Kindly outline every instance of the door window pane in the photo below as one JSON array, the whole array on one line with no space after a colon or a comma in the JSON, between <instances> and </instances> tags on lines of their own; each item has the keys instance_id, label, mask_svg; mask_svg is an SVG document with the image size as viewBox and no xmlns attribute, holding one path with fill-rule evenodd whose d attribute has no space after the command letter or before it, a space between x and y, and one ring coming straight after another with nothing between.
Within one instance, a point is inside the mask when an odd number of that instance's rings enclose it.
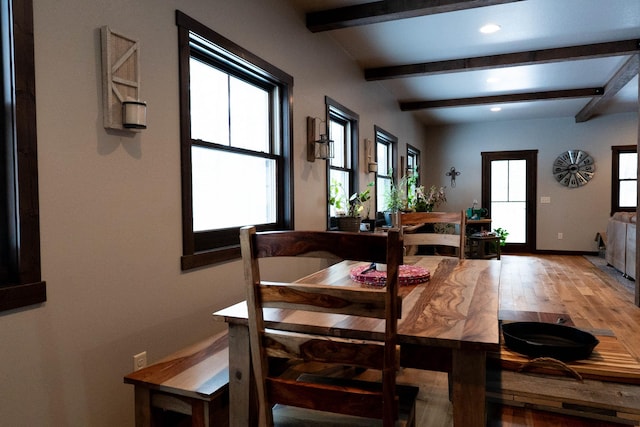
<instances>
[{"instance_id":1,"label":"door window pane","mask_svg":"<svg viewBox=\"0 0 640 427\"><path fill-rule=\"evenodd\" d=\"M492 161L491 166L491 192L492 200L507 201L509 194L509 181L508 183L509 175L508 160L501 160L499 161Z\"/></svg>"},{"instance_id":2,"label":"door window pane","mask_svg":"<svg viewBox=\"0 0 640 427\"><path fill-rule=\"evenodd\" d=\"M526 243L526 160L497 160L491 162L491 207L492 227L505 229L509 232L506 243Z\"/></svg>"},{"instance_id":3,"label":"door window pane","mask_svg":"<svg viewBox=\"0 0 640 427\"><path fill-rule=\"evenodd\" d=\"M526 160L508 160L509 173L508 175L509 191L509 201L526 201Z\"/></svg>"},{"instance_id":4,"label":"door window pane","mask_svg":"<svg viewBox=\"0 0 640 427\"><path fill-rule=\"evenodd\" d=\"M509 233L506 240L507 243L526 243L526 202L492 202L491 207L492 227L506 229Z\"/></svg>"}]
</instances>

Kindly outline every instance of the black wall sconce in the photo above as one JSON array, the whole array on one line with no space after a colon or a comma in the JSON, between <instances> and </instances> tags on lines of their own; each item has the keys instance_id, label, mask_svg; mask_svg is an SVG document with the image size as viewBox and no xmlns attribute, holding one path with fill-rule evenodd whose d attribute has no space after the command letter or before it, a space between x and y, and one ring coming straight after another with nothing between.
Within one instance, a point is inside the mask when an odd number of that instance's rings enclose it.
<instances>
[{"instance_id":1,"label":"black wall sconce","mask_svg":"<svg viewBox=\"0 0 640 427\"><path fill-rule=\"evenodd\" d=\"M333 146L334 141L329 139L326 133L326 127L318 130L318 126L322 126L322 123L327 123L319 118L307 117L307 160L314 163L316 159L326 160L334 157Z\"/></svg>"}]
</instances>

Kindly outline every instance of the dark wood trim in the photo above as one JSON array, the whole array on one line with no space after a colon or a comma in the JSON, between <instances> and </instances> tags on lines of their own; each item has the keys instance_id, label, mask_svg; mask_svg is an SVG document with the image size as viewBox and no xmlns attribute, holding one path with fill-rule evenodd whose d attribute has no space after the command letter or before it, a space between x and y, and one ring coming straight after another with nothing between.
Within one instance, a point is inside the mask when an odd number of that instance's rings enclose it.
<instances>
[{"instance_id":1,"label":"dark wood trim","mask_svg":"<svg viewBox=\"0 0 640 427\"><path fill-rule=\"evenodd\" d=\"M611 99L632 79L640 73L640 55L632 55L617 71L613 77L609 80L605 86L603 96L592 99L575 117L576 123L584 122L592 118L602 105Z\"/></svg>"},{"instance_id":2,"label":"dark wood trim","mask_svg":"<svg viewBox=\"0 0 640 427\"><path fill-rule=\"evenodd\" d=\"M633 55L640 52L640 40L635 39L585 45L556 48L469 58L465 58L441 61L371 68L365 69L364 74L367 81L383 80L388 79L432 75L518 66L543 64L573 60L578 60L627 55Z\"/></svg>"},{"instance_id":3,"label":"dark wood trim","mask_svg":"<svg viewBox=\"0 0 640 427\"><path fill-rule=\"evenodd\" d=\"M330 110L333 109L339 112L339 116L346 121L350 122L351 134L351 140L352 142L350 147L351 165L348 169L350 173L351 180L350 185L350 194L359 190L359 114L350 109L328 96L325 96L325 109L327 128L330 120ZM331 168L330 161L326 161L326 197L329 201L330 177L330 170ZM327 202L327 230L331 230L331 220L329 204Z\"/></svg>"},{"instance_id":4,"label":"dark wood trim","mask_svg":"<svg viewBox=\"0 0 640 427\"><path fill-rule=\"evenodd\" d=\"M640 271L640 227L636 227L636 261L636 271ZM640 280L636 280L635 297L635 305L640 307ZM638 124L637 139L637 143L636 147L640 146L640 108L638 108ZM637 156L638 163L637 164L637 173L640 173L640 156ZM640 194L640 179L637 179L637 194ZM640 84L638 84L638 101L640 104ZM636 212L636 222L637 222L639 214L637 209Z\"/></svg>"},{"instance_id":5,"label":"dark wood trim","mask_svg":"<svg viewBox=\"0 0 640 427\"><path fill-rule=\"evenodd\" d=\"M6 310L44 302L46 298L46 284L41 279L38 178L35 77L33 22L33 7L32 0L10 0L13 23L11 30L14 55L11 59L14 67L14 93L10 94L14 104L13 117L15 121L14 132L10 141L14 140L16 168L13 178L17 192L13 205L17 220L13 234L16 253L14 278L18 281L0 287L0 310ZM8 7L7 2L2 2L3 7Z\"/></svg>"},{"instance_id":6,"label":"dark wood trim","mask_svg":"<svg viewBox=\"0 0 640 427\"><path fill-rule=\"evenodd\" d=\"M397 184L396 176L398 176L397 172L400 167L398 161L399 151L398 144L399 146L398 138L394 135L388 132L378 125L374 125L374 149L376 160L377 162L377 144L379 141L378 134L382 135L382 139L389 141L389 145L391 149L391 159L387 159L392 169L392 173L390 177L387 171L382 171L378 170L375 177L376 187L376 202L375 206L376 214L383 211L382 207L386 201L377 199L377 190L378 175L389 178L393 184Z\"/></svg>"},{"instance_id":7,"label":"dark wood trim","mask_svg":"<svg viewBox=\"0 0 640 427\"><path fill-rule=\"evenodd\" d=\"M600 96L604 93L604 88L584 88L580 89L573 89L511 94L464 98L427 101L400 102L400 109L403 111L414 111L414 110L462 106L518 102L534 101L554 99L576 98Z\"/></svg>"},{"instance_id":8,"label":"dark wood trim","mask_svg":"<svg viewBox=\"0 0 640 427\"><path fill-rule=\"evenodd\" d=\"M219 46L248 62L254 65L261 70L263 70L269 75L289 85L293 85L293 77L287 73L283 71L256 55L232 41L228 39L180 11L176 9L176 25L180 28L184 28L190 30L203 37L217 46Z\"/></svg>"},{"instance_id":9,"label":"dark wood trim","mask_svg":"<svg viewBox=\"0 0 640 427\"><path fill-rule=\"evenodd\" d=\"M635 212L637 207L623 208L619 207L619 181L618 177L619 167L619 153L637 153L637 145L626 145L622 146L611 146L612 151L611 156L612 161L611 174L611 194L610 217L616 212Z\"/></svg>"},{"instance_id":10,"label":"dark wood trim","mask_svg":"<svg viewBox=\"0 0 640 427\"><path fill-rule=\"evenodd\" d=\"M488 209L491 217L490 204L491 174L491 161L498 160L526 160L527 164L526 180L527 184L527 198L526 213L527 229L526 244L521 244L507 243L502 250L503 253L533 253L537 247L537 158L538 150L518 150L510 151L482 152L482 206Z\"/></svg>"},{"instance_id":11,"label":"dark wood trim","mask_svg":"<svg viewBox=\"0 0 640 427\"><path fill-rule=\"evenodd\" d=\"M240 246L229 247L231 248L224 248L188 255L183 255L181 258L181 270L185 271L220 263L237 260L241 257Z\"/></svg>"},{"instance_id":12,"label":"dark wood trim","mask_svg":"<svg viewBox=\"0 0 640 427\"><path fill-rule=\"evenodd\" d=\"M412 152L416 155L417 161L418 175L418 179L416 183L417 187L421 185L421 182L422 174L420 169L421 165L421 152L418 148L408 143L406 145L406 149L407 163L408 165L408 160L410 155Z\"/></svg>"},{"instance_id":13,"label":"dark wood trim","mask_svg":"<svg viewBox=\"0 0 640 427\"><path fill-rule=\"evenodd\" d=\"M180 90L179 95L180 130L181 178L182 220L183 254L193 254L195 250L193 227L192 194L192 168L191 153L192 149L190 141L190 101L188 91ZM189 87L189 75L190 71L189 64L190 59L189 38L189 29L182 26L178 26L179 70L179 88Z\"/></svg>"},{"instance_id":14,"label":"dark wood trim","mask_svg":"<svg viewBox=\"0 0 640 427\"><path fill-rule=\"evenodd\" d=\"M206 51L206 45L199 46L197 41L192 40L189 33L194 32L232 55L223 55L224 68L232 74L238 70L246 70L267 87L278 87L278 99L275 100L283 112L273 125L279 129L283 141L271 141L277 146L278 155L270 156L276 160L278 181L276 184L279 189L277 202L278 216L278 224L261 224L259 229L292 229L294 225L293 156L293 111L292 107L293 91L293 77L181 12L176 10L175 18L178 29L179 59L180 113L182 216L183 254L181 260L182 271L239 258L239 227L227 229L193 233L192 147L196 144L206 146L216 145L191 140L189 85L189 63L191 56ZM246 151L225 147L227 151L240 152Z\"/></svg>"},{"instance_id":15,"label":"dark wood trim","mask_svg":"<svg viewBox=\"0 0 640 427\"><path fill-rule=\"evenodd\" d=\"M319 11L311 12L306 15L307 28L312 32L317 32L390 21L434 14L452 12L474 8L515 2L520 0L440 0L436 2L432 0L385 0Z\"/></svg>"}]
</instances>

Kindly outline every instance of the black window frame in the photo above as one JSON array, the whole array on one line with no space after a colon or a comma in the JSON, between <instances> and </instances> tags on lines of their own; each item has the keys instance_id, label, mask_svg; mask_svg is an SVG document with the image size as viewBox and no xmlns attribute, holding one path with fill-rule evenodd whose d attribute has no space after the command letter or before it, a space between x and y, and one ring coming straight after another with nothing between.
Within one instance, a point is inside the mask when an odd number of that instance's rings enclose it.
<instances>
[{"instance_id":1,"label":"black window frame","mask_svg":"<svg viewBox=\"0 0 640 427\"><path fill-rule=\"evenodd\" d=\"M386 163L390 165L391 169L383 172L379 167L375 177L376 187L376 196L379 192L379 180L383 179L396 186L400 177L397 172L398 156L398 147L399 141L397 137L379 126L374 125L374 133L375 137L374 146L376 161L380 164L378 157L378 144L383 144L388 147L387 152L389 156ZM385 200L378 200L379 197L376 197L376 212L385 212L387 208L382 208L385 204ZM383 190L386 186L382 186Z\"/></svg>"},{"instance_id":2,"label":"black window frame","mask_svg":"<svg viewBox=\"0 0 640 427\"><path fill-rule=\"evenodd\" d=\"M178 29L180 90L180 126L181 154L183 254L181 258L181 269L186 270L236 259L240 257L239 237L239 227L216 230L193 232L192 174L191 151L193 146L198 146L231 152L256 155L256 152L198 140L191 140L190 104L189 93L189 61L192 56L216 64L219 68L241 74L245 80L268 82L278 87L278 99L274 100L280 110L280 114L272 115L272 122L278 129L279 141L272 141L272 145L277 147L270 153L264 153L259 155L275 160L277 165L277 214L275 223L265 224L254 224L259 231L293 229L294 220L292 139L293 129L292 119L293 77L190 17L180 11L176 11L176 23ZM194 38L202 39L200 45L195 46ZM232 208L228 206L221 206L222 210ZM254 75L255 79L247 76Z\"/></svg>"},{"instance_id":3,"label":"black window frame","mask_svg":"<svg viewBox=\"0 0 640 427\"><path fill-rule=\"evenodd\" d=\"M347 125L346 130L349 140L345 147L345 158L348 158L349 164L344 167L337 167L332 165L330 160L327 161L326 168L326 175L327 225L327 230L333 230L337 229L337 224L335 217L331 217L331 206L328 202L330 198L331 176L330 170L334 170L349 173L349 188L344 190L348 196L358 191L359 185L358 169L359 167L359 115L330 97L325 96L325 105L326 109L325 113L327 129L327 135L329 135L329 123L333 120Z\"/></svg>"},{"instance_id":4,"label":"black window frame","mask_svg":"<svg viewBox=\"0 0 640 427\"><path fill-rule=\"evenodd\" d=\"M3 140L1 157L5 173L0 180L6 191L0 192L1 206L0 211L2 255L0 279L0 312L46 302L46 282L41 279L38 177L35 77L33 25L33 0L0 0L1 10L0 15L1 22L0 49L3 81L1 92L4 107L1 127Z\"/></svg>"},{"instance_id":5,"label":"black window frame","mask_svg":"<svg viewBox=\"0 0 640 427\"><path fill-rule=\"evenodd\" d=\"M626 145L622 146L611 146L612 153L611 184L611 210L610 214L612 217L615 212L635 212L637 208L637 201L635 207L623 207L619 206L619 199L620 181L638 181L637 178L623 180L619 179L619 155L623 153L637 153L637 145Z\"/></svg>"}]
</instances>

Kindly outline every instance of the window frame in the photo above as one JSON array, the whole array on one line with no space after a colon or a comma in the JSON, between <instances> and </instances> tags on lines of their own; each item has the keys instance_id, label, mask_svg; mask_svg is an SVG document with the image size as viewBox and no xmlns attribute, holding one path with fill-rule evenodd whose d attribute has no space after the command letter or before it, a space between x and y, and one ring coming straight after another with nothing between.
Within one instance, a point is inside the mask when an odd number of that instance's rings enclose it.
<instances>
[{"instance_id":1,"label":"window frame","mask_svg":"<svg viewBox=\"0 0 640 427\"><path fill-rule=\"evenodd\" d=\"M408 183L407 188L407 196L410 201L413 194L415 195L416 190L421 184L420 161L420 151L416 148L409 144L407 144L406 151L406 168L405 175L409 177L415 174L417 178L415 182L411 182L411 187ZM415 168L410 167L411 163L415 165Z\"/></svg>"},{"instance_id":2,"label":"window frame","mask_svg":"<svg viewBox=\"0 0 640 427\"><path fill-rule=\"evenodd\" d=\"M348 135L349 140L345 145L345 158L348 158L350 164L345 167L336 167L331 164L331 160L327 160L326 165L326 189L327 211L327 230L333 230L337 229L337 223L335 217L331 217L331 205L329 205L331 180L331 170L334 170L349 173L349 188L345 190L348 196L359 190L359 179L358 175L359 161L359 115L326 95L325 98L325 105L326 109L325 114L327 127L326 132L329 136L329 123L333 119L342 123L348 123Z\"/></svg>"},{"instance_id":3,"label":"window frame","mask_svg":"<svg viewBox=\"0 0 640 427\"><path fill-rule=\"evenodd\" d=\"M4 142L2 159L7 172L5 185L10 191L2 192L3 232L7 250L0 286L0 311L9 310L46 302L46 283L41 278L37 144L35 76L33 25L33 0L0 0L2 27L2 50L0 48L3 80L1 92L5 107L3 112L2 129Z\"/></svg>"},{"instance_id":4,"label":"window frame","mask_svg":"<svg viewBox=\"0 0 640 427\"><path fill-rule=\"evenodd\" d=\"M417 174L416 186L421 185L420 162L420 152L421 151L409 144L407 144L406 151L407 158L406 175L409 176L410 170L413 175L413 173ZM411 162L410 159L413 159L413 163L416 165L414 170L409 166Z\"/></svg>"},{"instance_id":5,"label":"window frame","mask_svg":"<svg viewBox=\"0 0 640 427\"><path fill-rule=\"evenodd\" d=\"M191 139L190 105L189 92L189 60L193 57L200 59L208 54L207 62L214 62L227 71L231 68L234 74L242 70L248 75L254 74L258 78L278 87L278 99L274 101L281 113L276 116L272 115L272 124L278 127L279 141L272 141L272 153L263 153L264 157L276 159L277 167L277 211L276 222L272 224L254 224L259 231L293 229L294 220L292 135L293 131L293 109L292 105L293 93L293 77L178 10L176 10L176 24L178 28L180 96L180 117L183 254L181 258L181 269L187 270L240 258L239 227L197 232L193 231L193 206L191 150L194 145L244 154L256 152ZM206 43L198 49L192 47L193 42L192 33ZM214 56L224 58L212 60ZM251 82L252 78L242 77Z\"/></svg>"},{"instance_id":6,"label":"window frame","mask_svg":"<svg viewBox=\"0 0 640 427\"><path fill-rule=\"evenodd\" d=\"M623 153L637 153L637 145L626 145L622 146L611 146L612 153L611 184L611 210L610 214L612 217L615 212L635 212L637 208L637 201L635 207L620 207L619 204L620 181L638 181L637 178L633 179L627 179L623 180L619 179L619 155Z\"/></svg>"},{"instance_id":7,"label":"window frame","mask_svg":"<svg viewBox=\"0 0 640 427\"><path fill-rule=\"evenodd\" d=\"M398 138L377 125L374 125L374 134L375 136L374 147L376 162L380 163L378 157L378 144L384 144L391 148L386 150L389 156L387 162L391 167L391 173L389 176L389 171L383 171L381 172L379 167L375 177L376 187L376 212L382 212L386 211L381 207L385 204L384 200L378 200L379 183L379 179L383 179L388 181L392 184L397 185L399 177L397 173L398 153Z\"/></svg>"}]
</instances>

